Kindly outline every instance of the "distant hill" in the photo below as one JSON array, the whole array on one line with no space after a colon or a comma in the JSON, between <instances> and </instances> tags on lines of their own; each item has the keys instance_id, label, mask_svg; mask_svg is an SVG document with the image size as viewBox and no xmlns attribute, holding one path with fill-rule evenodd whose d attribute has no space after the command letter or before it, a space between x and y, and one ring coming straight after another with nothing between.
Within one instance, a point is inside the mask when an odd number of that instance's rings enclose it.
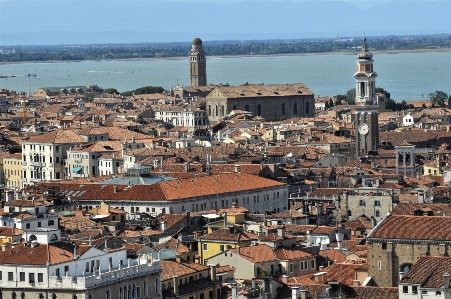
<instances>
[{"instance_id":1,"label":"distant hill","mask_svg":"<svg viewBox=\"0 0 451 299\"><path fill-rule=\"evenodd\" d=\"M423 34L446 33L451 31L451 19L449 15L451 8L451 1L424 1L418 0L381 2L368 8L345 1L308 1L296 2L271 0L267 1L190 2L178 1L153 1L131 0L127 1L83 0L35 0L31 1L19 0L0 0L2 15L0 19L0 46L31 44L75 44L185 41L190 40L197 35L205 40L330 37L343 36Z\"/></svg>"}]
</instances>

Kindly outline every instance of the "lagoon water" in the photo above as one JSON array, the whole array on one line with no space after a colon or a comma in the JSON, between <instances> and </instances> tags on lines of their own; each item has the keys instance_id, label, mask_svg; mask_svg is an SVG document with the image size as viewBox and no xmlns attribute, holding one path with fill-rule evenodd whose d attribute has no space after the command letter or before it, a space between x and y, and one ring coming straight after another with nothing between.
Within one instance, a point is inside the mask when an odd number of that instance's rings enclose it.
<instances>
[{"instance_id":1,"label":"lagoon water","mask_svg":"<svg viewBox=\"0 0 451 299\"><path fill-rule=\"evenodd\" d=\"M19 91L28 91L27 73L36 74L37 77L30 77L30 89L32 93L42 87L58 87L96 85L106 88L115 88L120 92L126 91L149 85L161 86L167 89L178 81L180 85L189 85L189 63L187 59L123 60L44 63L0 64L0 75L14 75L18 77L0 78L0 88L7 88ZM270 84L303 82L318 96L325 96L343 94L348 90L355 87L354 74L356 70L356 54L343 54L276 56L216 57L207 57L207 82L212 83L226 83L237 86L246 82ZM429 93L440 90L451 94L451 52L425 52L421 53L374 54L374 70L379 74L375 86L384 88L391 93L391 98L398 101L427 98Z\"/></svg>"}]
</instances>

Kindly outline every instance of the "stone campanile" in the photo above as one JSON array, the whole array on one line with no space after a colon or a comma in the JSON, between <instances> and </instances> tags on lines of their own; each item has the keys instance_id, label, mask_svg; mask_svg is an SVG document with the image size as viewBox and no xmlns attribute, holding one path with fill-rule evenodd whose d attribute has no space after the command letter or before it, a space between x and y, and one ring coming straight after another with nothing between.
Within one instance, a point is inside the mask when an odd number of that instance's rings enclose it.
<instances>
[{"instance_id":1,"label":"stone campanile","mask_svg":"<svg viewBox=\"0 0 451 299\"><path fill-rule=\"evenodd\" d=\"M376 81L377 73L373 71L373 54L368 51L365 37L362 50L357 56L357 71L354 75L356 82L356 107L353 112L353 123L356 130L356 149L355 154L357 158L365 157L369 151L378 149L379 141L379 129L378 118L379 108L377 104L375 91L376 87Z\"/></svg>"},{"instance_id":2,"label":"stone campanile","mask_svg":"<svg viewBox=\"0 0 451 299\"><path fill-rule=\"evenodd\" d=\"M190 86L207 86L206 65L206 58L205 53L202 48L202 40L196 37L192 42L192 46L191 50L189 54L190 66Z\"/></svg>"}]
</instances>

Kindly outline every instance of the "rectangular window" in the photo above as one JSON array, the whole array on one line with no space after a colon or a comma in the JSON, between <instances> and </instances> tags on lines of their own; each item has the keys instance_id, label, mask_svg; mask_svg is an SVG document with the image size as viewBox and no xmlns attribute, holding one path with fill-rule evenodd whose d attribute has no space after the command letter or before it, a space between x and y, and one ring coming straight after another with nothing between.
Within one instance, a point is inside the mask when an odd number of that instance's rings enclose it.
<instances>
[{"instance_id":1,"label":"rectangular window","mask_svg":"<svg viewBox=\"0 0 451 299\"><path fill-rule=\"evenodd\" d=\"M56 275L59 279L60 277L60 269L58 268L56 268Z\"/></svg>"},{"instance_id":2,"label":"rectangular window","mask_svg":"<svg viewBox=\"0 0 451 299\"><path fill-rule=\"evenodd\" d=\"M8 272L8 281L13 281L14 279L14 277L13 272Z\"/></svg>"},{"instance_id":3,"label":"rectangular window","mask_svg":"<svg viewBox=\"0 0 451 299\"><path fill-rule=\"evenodd\" d=\"M20 281L25 281L25 272L20 272L19 279L20 277Z\"/></svg>"},{"instance_id":4,"label":"rectangular window","mask_svg":"<svg viewBox=\"0 0 451 299\"><path fill-rule=\"evenodd\" d=\"M290 272L293 272L294 268L292 263L289 264Z\"/></svg>"},{"instance_id":5,"label":"rectangular window","mask_svg":"<svg viewBox=\"0 0 451 299\"><path fill-rule=\"evenodd\" d=\"M206 251L208 250L208 244L203 244L203 250Z\"/></svg>"},{"instance_id":6,"label":"rectangular window","mask_svg":"<svg viewBox=\"0 0 451 299\"><path fill-rule=\"evenodd\" d=\"M54 224L54 220L49 220L48 222L48 226L53 226Z\"/></svg>"},{"instance_id":7,"label":"rectangular window","mask_svg":"<svg viewBox=\"0 0 451 299\"><path fill-rule=\"evenodd\" d=\"M64 274L65 276L66 272L69 272L69 266L67 265L68 266L64 266Z\"/></svg>"},{"instance_id":8,"label":"rectangular window","mask_svg":"<svg viewBox=\"0 0 451 299\"><path fill-rule=\"evenodd\" d=\"M38 282L43 282L43 273L38 273Z\"/></svg>"},{"instance_id":9,"label":"rectangular window","mask_svg":"<svg viewBox=\"0 0 451 299\"><path fill-rule=\"evenodd\" d=\"M403 293L406 294L408 293L408 286L403 286Z\"/></svg>"},{"instance_id":10,"label":"rectangular window","mask_svg":"<svg viewBox=\"0 0 451 299\"><path fill-rule=\"evenodd\" d=\"M374 203L374 205L380 207L381 205L380 201L379 200L375 200Z\"/></svg>"},{"instance_id":11,"label":"rectangular window","mask_svg":"<svg viewBox=\"0 0 451 299\"><path fill-rule=\"evenodd\" d=\"M412 293L414 294L418 294L418 290L417 286L412 286Z\"/></svg>"},{"instance_id":12,"label":"rectangular window","mask_svg":"<svg viewBox=\"0 0 451 299\"><path fill-rule=\"evenodd\" d=\"M220 251L223 252L224 250L224 245L220 245Z\"/></svg>"},{"instance_id":13,"label":"rectangular window","mask_svg":"<svg viewBox=\"0 0 451 299\"><path fill-rule=\"evenodd\" d=\"M33 273L29 273L29 283L34 283L35 281L35 274Z\"/></svg>"}]
</instances>

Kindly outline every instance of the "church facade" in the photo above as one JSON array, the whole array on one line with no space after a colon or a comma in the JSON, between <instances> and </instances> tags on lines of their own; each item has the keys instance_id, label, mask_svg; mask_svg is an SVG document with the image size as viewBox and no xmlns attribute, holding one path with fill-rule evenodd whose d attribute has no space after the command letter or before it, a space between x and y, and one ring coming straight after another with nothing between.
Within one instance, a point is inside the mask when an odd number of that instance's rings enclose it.
<instances>
[{"instance_id":1,"label":"church facade","mask_svg":"<svg viewBox=\"0 0 451 299\"><path fill-rule=\"evenodd\" d=\"M279 121L296 117L314 117L314 94L307 86L301 83L289 84L271 84L267 85L261 84L245 84L238 86L221 85L212 90L206 98L206 105L207 115L211 124L223 118L233 110L240 110L249 112L254 116L260 117L268 121Z\"/></svg>"}]
</instances>

